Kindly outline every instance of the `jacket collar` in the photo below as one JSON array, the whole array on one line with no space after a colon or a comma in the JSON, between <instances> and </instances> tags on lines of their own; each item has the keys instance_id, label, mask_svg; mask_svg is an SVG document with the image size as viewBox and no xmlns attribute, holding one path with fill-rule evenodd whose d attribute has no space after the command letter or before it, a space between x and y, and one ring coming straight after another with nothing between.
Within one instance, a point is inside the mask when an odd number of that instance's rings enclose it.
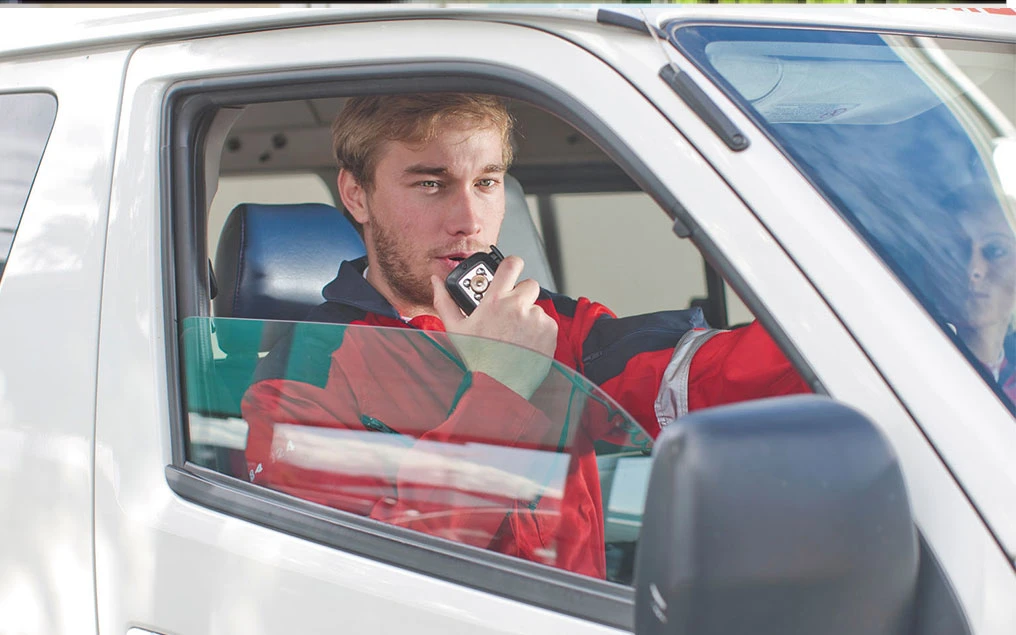
<instances>
[{"instance_id":1,"label":"jacket collar","mask_svg":"<svg viewBox=\"0 0 1016 635\"><path fill-rule=\"evenodd\" d=\"M363 274L367 266L367 256L355 260L342 262L337 276L323 288L322 293L325 300L354 307L370 313L374 313L399 320L399 314L382 295L364 278Z\"/></svg>"}]
</instances>

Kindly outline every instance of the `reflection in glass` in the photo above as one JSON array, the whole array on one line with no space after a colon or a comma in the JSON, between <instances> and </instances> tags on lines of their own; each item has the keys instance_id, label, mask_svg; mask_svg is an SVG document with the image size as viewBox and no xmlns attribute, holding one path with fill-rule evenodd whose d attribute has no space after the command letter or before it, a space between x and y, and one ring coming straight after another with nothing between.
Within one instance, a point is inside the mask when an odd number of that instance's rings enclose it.
<instances>
[{"instance_id":1,"label":"reflection in glass","mask_svg":"<svg viewBox=\"0 0 1016 635\"><path fill-rule=\"evenodd\" d=\"M670 40L689 55L728 92L868 242L951 336L981 375L1011 400L1016 396L1016 381L1007 367L1016 363L1016 352L1010 344L1016 264L1012 257L1014 207L1009 189L1016 180L1016 164L1008 161L1008 140L1016 137L1013 124L1016 88L1016 55L1011 45L963 42L939 38L880 35L875 33L706 26L676 27Z\"/></svg>"},{"instance_id":2,"label":"reflection in glass","mask_svg":"<svg viewBox=\"0 0 1016 635\"><path fill-rule=\"evenodd\" d=\"M986 188L969 186L954 193L945 203L959 226L949 233L954 239L952 250L944 253L942 259L955 265L957 271L951 280L942 280L939 288L952 290L941 294L941 309L946 321L955 328L958 336L981 364L1001 386L1007 396L1016 402L1016 357L1014 353L1013 312L1016 307L1016 235L997 198Z\"/></svg>"},{"instance_id":3,"label":"reflection in glass","mask_svg":"<svg viewBox=\"0 0 1016 635\"><path fill-rule=\"evenodd\" d=\"M190 436L189 460L299 498L438 537L601 578L629 583L646 484L638 472L648 470L649 435L604 392L574 371L553 361L551 372L528 400L483 374L467 372L457 355L461 336L409 329L214 318L185 318L183 341ZM508 347L501 342L483 341L483 346ZM225 356L216 342L230 342ZM263 359L256 351L272 349Z\"/></svg>"},{"instance_id":4,"label":"reflection in glass","mask_svg":"<svg viewBox=\"0 0 1016 635\"><path fill-rule=\"evenodd\" d=\"M57 103L53 95L45 93L19 93L0 95L0 163L0 275L5 267L16 230L19 224L51 131L55 121Z\"/></svg>"}]
</instances>

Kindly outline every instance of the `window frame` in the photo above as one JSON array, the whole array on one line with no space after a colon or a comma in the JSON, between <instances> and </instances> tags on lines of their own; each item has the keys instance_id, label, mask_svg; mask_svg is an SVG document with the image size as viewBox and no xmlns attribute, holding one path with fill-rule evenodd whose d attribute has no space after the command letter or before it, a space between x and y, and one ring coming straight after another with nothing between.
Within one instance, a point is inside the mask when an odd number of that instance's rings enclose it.
<instances>
[{"instance_id":1,"label":"window frame","mask_svg":"<svg viewBox=\"0 0 1016 635\"><path fill-rule=\"evenodd\" d=\"M514 68L482 62L446 61L375 65L370 64L312 71L272 72L246 76L181 81L168 90L163 102L162 223L164 266L168 276L164 291L172 451L172 462L164 468L171 489L189 501L272 529L396 566L600 624L633 630L634 589L443 540L307 502L209 470L188 461L184 451L187 443L185 393L182 377L179 325L183 317L209 315L207 276L195 275L193 263L207 261L204 213L208 203L199 174L204 174L203 138L216 108L277 98L300 99L372 93L455 91L487 92L522 100L556 114L598 144L676 223L678 234L687 230L708 264L723 273L817 393L827 394L809 366L778 325L762 301L748 287L731 262L702 231L695 232L695 223L677 198L622 139L584 103L545 80Z\"/></svg>"}]
</instances>

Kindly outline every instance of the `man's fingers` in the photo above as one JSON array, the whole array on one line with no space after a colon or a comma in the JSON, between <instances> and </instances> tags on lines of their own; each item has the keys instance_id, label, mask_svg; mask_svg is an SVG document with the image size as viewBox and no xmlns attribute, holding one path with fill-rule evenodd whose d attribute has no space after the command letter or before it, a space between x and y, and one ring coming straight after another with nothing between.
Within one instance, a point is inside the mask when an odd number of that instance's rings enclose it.
<instances>
[{"instance_id":1,"label":"man's fingers","mask_svg":"<svg viewBox=\"0 0 1016 635\"><path fill-rule=\"evenodd\" d=\"M530 278L518 283L513 292L518 296L521 306L529 306L534 304L538 298L541 290L538 282Z\"/></svg>"},{"instance_id":2,"label":"man's fingers","mask_svg":"<svg viewBox=\"0 0 1016 635\"><path fill-rule=\"evenodd\" d=\"M431 282L433 290L434 300L434 307L438 314L439 319L443 322L447 330L449 326L457 324L466 318L444 285L443 281L437 276L431 276Z\"/></svg>"},{"instance_id":3,"label":"man's fingers","mask_svg":"<svg viewBox=\"0 0 1016 635\"><path fill-rule=\"evenodd\" d=\"M512 255L505 258L498 266L496 270L486 293L498 296L503 296L514 288L517 281L523 270L524 263L520 257Z\"/></svg>"}]
</instances>

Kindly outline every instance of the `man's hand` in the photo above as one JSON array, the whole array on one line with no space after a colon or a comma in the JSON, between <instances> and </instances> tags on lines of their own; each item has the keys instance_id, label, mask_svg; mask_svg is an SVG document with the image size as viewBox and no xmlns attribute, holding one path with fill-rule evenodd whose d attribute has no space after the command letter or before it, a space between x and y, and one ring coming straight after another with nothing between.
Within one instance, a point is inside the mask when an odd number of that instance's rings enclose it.
<instances>
[{"instance_id":1,"label":"man's hand","mask_svg":"<svg viewBox=\"0 0 1016 635\"><path fill-rule=\"evenodd\" d=\"M510 255L500 263L482 301L469 317L464 315L446 289L442 280L436 276L431 277L434 294L434 307L469 371L485 373L528 399L547 376L556 349L558 325L535 303L540 291L538 283L530 278L516 284L524 264L521 258ZM471 336L457 339L455 335Z\"/></svg>"}]
</instances>

